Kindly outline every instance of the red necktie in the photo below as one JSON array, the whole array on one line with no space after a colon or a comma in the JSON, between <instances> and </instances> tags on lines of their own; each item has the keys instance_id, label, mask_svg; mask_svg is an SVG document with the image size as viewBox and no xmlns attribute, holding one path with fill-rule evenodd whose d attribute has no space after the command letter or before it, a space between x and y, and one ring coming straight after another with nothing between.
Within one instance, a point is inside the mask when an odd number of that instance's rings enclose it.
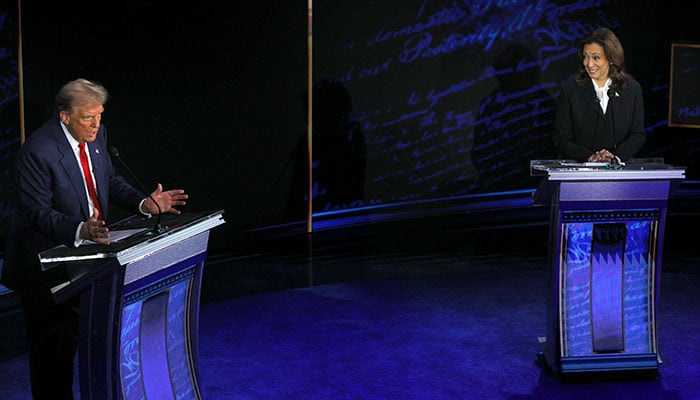
<instances>
[{"instance_id":1,"label":"red necktie","mask_svg":"<svg viewBox=\"0 0 700 400\"><path fill-rule=\"evenodd\" d=\"M90 172L90 168L87 156L85 149L85 143L79 143L80 155L80 160L88 190L88 193L92 201L94 207L99 211L99 215L98 219L102 220L104 219L104 215L101 209L97 195L95 190L95 186ZM90 212L92 213L92 209Z\"/></svg>"}]
</instances>

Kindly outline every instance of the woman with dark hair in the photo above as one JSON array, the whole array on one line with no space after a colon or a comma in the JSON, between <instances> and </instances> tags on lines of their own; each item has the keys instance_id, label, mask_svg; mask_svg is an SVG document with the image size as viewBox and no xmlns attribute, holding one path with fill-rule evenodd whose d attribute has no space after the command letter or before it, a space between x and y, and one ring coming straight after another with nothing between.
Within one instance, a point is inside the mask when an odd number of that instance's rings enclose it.
<instances>
[{"instance_id":1,"label":"woman with dark hair","mask_svg":"<svg viewBox=\"0 0 700 400\"><path fill-rule=\"evenodd\" d=\"M583 162L620 162L635 157L645 143L643 93L640 85L625 69L624 48L617 37L609 28L597 28L582 40L577 53L582 67L569 79L562 84L557 102L554 126L553 138L560 157Z\"/></svg>"}]
</instances>

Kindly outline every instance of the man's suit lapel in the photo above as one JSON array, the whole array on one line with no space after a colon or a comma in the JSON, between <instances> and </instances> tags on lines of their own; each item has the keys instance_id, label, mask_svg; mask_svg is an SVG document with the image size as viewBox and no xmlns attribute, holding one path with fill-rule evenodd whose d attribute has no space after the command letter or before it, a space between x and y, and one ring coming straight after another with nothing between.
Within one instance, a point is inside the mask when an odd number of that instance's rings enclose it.
<instances>
[{"instance_id":1,"label":"man's suit lapel","mask_svg":"<svg viewBox=\"0 0 700 400\"><path fill-rule=\"evenodd\" d=\"M103 217L106 221L107 215L107 209L109 184L106 177L106 166L105 157L108 155L100 151L101 146L97 142L101 139L98 132L98 138L93 142L87 144L87 148L90 153L90 157L92 164L93 172L95 179L95 184L97 187L97 193L100 204L102 205Z\"/></svg>"},{"instance_id":2,"label":"man's suit lapel","mask_svg":"<svg viewBox=\"0 0 700 400\"><path fill-rule=\"evenodd\" d=\"M56 128L53 132L57 147L58 160L71 184L76 194L76 198L80 199L79 204L81 214L87 219L91 216L92 212L88 208L86 191L81 168L79 166L74 153L58 122Z\"/></svg>"}]
</instances>

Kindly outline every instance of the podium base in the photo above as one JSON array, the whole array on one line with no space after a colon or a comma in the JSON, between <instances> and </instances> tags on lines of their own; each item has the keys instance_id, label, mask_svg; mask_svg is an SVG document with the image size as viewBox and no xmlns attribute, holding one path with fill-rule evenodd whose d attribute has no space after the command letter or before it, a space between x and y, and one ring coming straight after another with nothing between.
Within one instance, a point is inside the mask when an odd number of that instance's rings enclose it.
<instances>
[{"instance_id":1,"label":"podium base","mask_svg":"<svg viewBox=\"0 0 700 400\"><path fill-rule=\"evenodd\" d=\"M557 357L548 350L546 337L538 337L538 341L542 348L541 356L543 357L548 367L552 369L556 375L575 373L606 372L617 371L657 371L662 362L661 357L656 354L649 353L639 354L627 354L621 353L574 357Z\"/></svg>"}]
</instances>

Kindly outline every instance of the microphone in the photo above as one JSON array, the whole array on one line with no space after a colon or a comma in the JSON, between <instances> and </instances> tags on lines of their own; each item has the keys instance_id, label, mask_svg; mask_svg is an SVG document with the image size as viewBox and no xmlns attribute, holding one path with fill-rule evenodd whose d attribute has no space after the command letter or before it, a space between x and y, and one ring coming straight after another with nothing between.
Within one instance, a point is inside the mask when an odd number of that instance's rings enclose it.
<instances>
[{"instance_id":1,"label":"microphone","mask_svg":"<svg viewBox=\"0 0 700 400\"><path fill-rule=\"evenodd\" d=\"M615 91L615 88L611 88L607 91L608 99L608 105L610 108L610 112L612 128L612 139L613 147L612 151L616 153L616 149L617 139L615 133L615 122L614 118L613 97L619 97L619 93ZM618 165L624 165L617 156L618 155L614 154L614 159L618 160Z\"/></svg>"},{"instance_id":2,"label":"microphone","mask_svg":"<svg viewBox=\"0 0 700 400\"><path fill-rule=\"evenodd\" d=\"M109 146L109 153L115 158L119 160L123 167L127 170L130 175L139 186L142 191L147 194L150 199L155 203L158 209L158 213L156 223L153 230L158 233L162 233L166 232L169 228L161 224L161 217L162 211L158 202L154 199L150 193L126 164L120 156L119 151L113 146Z\"/></svg>"}]
</instances>

